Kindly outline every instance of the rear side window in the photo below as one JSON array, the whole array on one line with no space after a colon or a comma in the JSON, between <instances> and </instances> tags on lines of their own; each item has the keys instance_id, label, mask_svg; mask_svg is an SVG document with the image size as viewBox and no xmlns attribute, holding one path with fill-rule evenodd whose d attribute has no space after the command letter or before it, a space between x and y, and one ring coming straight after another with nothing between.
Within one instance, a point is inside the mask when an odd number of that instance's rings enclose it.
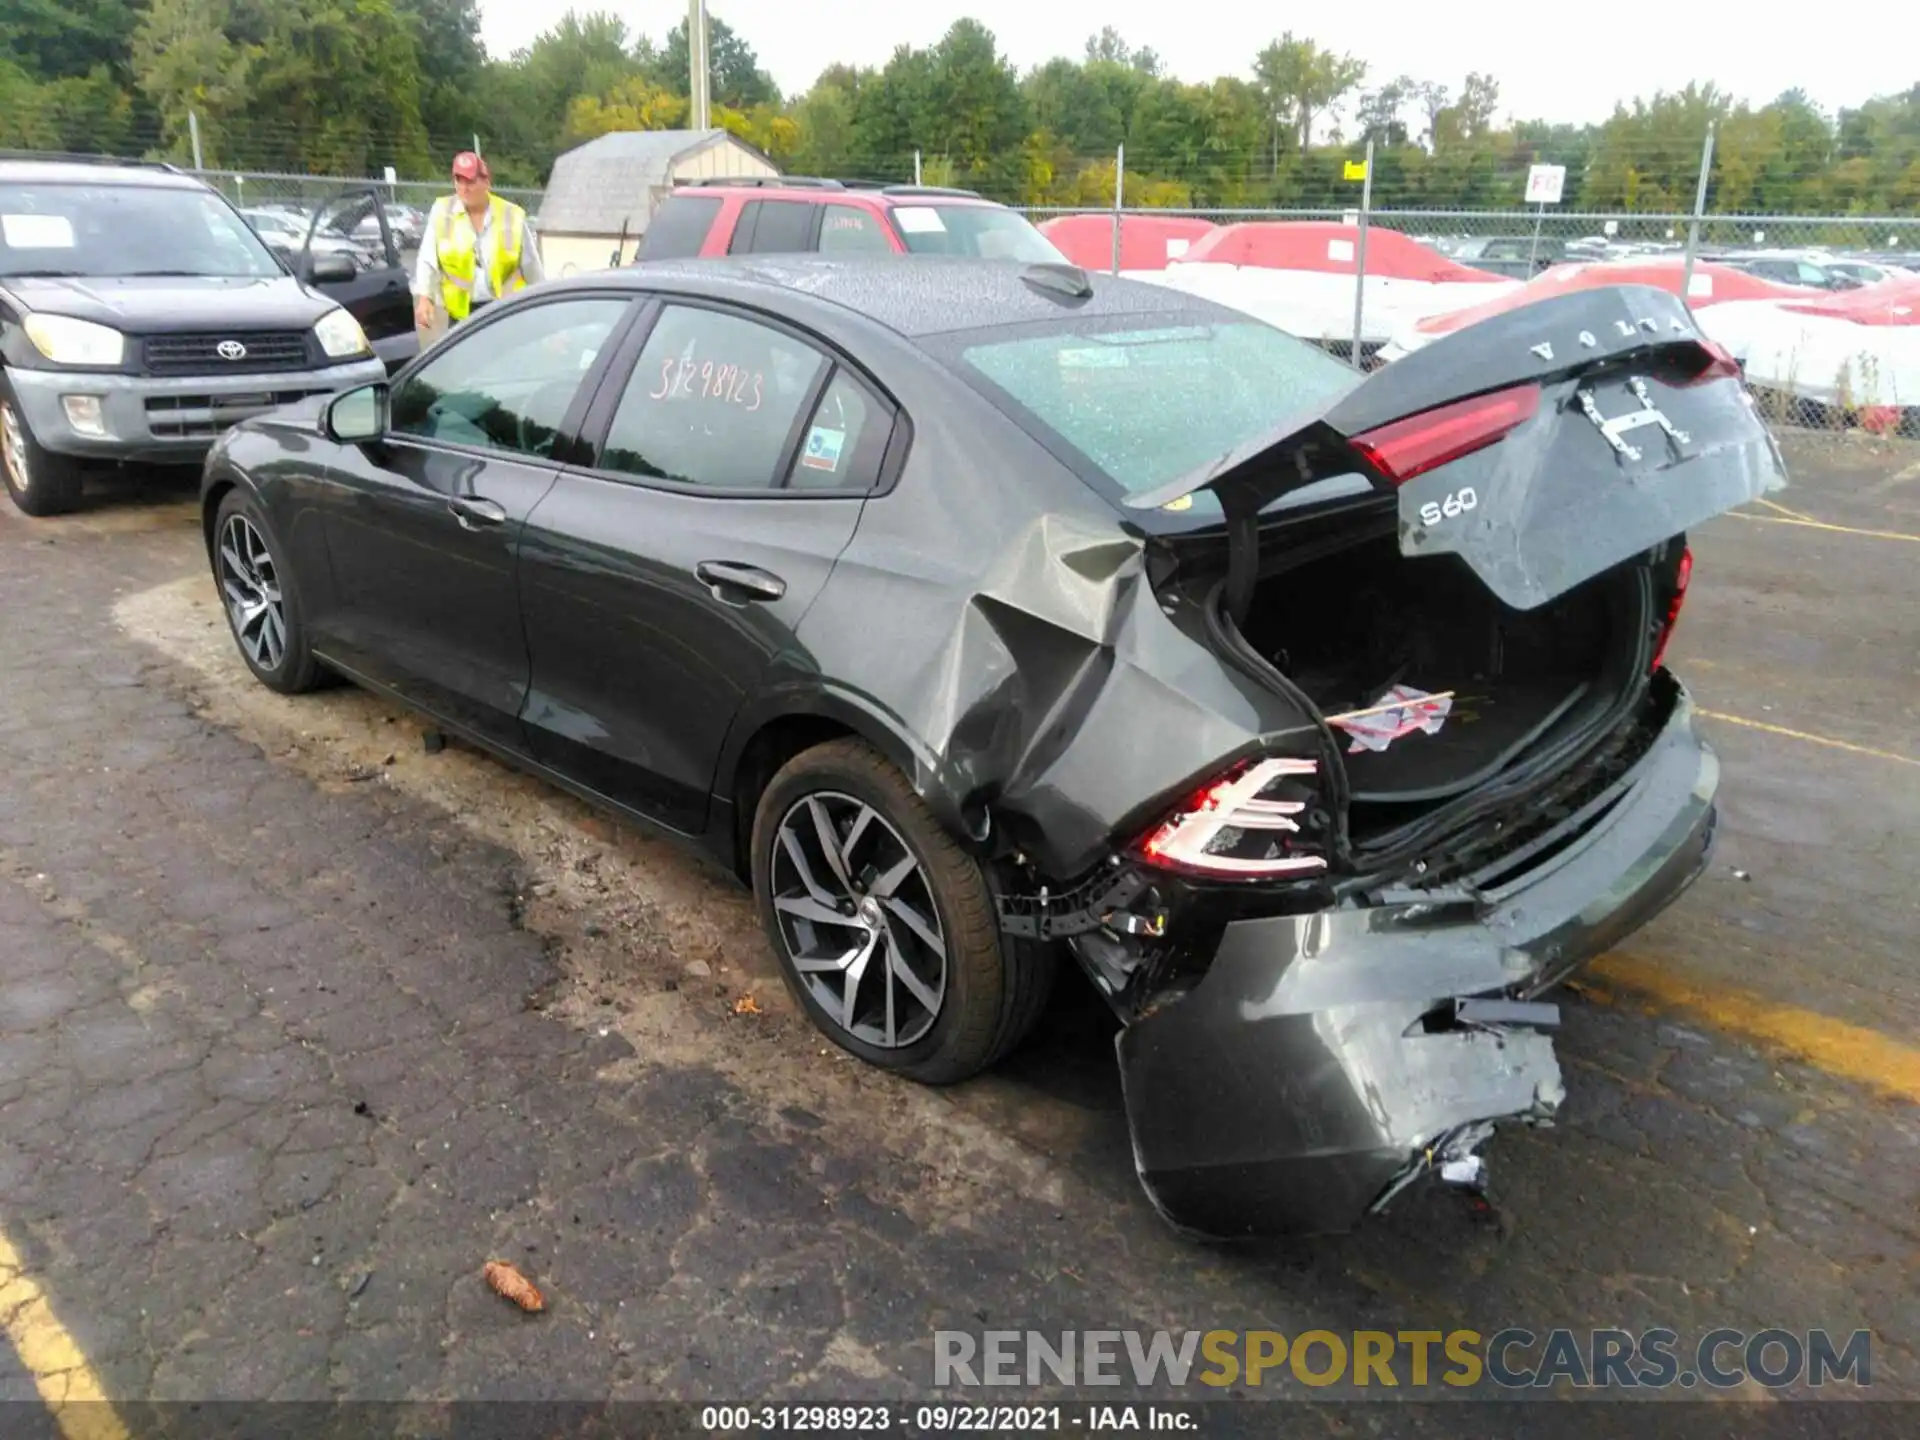
<instances>
[{"instance_id":1,"label":"rear side window","mask_svg":"<svg viewBox=\"0 0 1920 1440\"><path fill-rule=\"evenodd\" d=\"M1359 383L1354 371L1319 348L1261 322L1208 320L1198 324L1150 329L1091 329L1070 325L1012 340L988 331L972 340L961 339L953 356L963 374L1029 431L1063 443L1120 491L1137 494L1162 486L1293 418L1304 408L1326 403Z\"/></svg>"},{"instance_id":2,"label":"rear side window","mask_svg":"<svg viewBox=\"0 0 1920 1440\"><path fill-rule=\"evenodd\" d=\"M786 482L790 488L801 490L867 488L876 480L891 429L891 417L874 395L845 368L840 368L826 388L798 448Z\"/></svg>"},{"instance_id":3,"label":"rear side window","mask_svg":"<svg viewBox=\"0 0 1920 1440\"><path fill-rule=\"evenodd\" d=\"M817 207L801 202L775 200L753 202L746 206L729 248L730 253L794 253L810 250L812 241L812 229Z\"/></svg>"},{"instance_id":4,"label":"rear side window","mask_svg":"<svg viewBox=\"0 0 1920 1440\"><path fill-rule=\"evenodd\" d=\"M643 260L690 258L697 256L721 207L721 198L706 196L669 196L658 207L645 233L637 258Z\"/></svg>"}]
</instances>

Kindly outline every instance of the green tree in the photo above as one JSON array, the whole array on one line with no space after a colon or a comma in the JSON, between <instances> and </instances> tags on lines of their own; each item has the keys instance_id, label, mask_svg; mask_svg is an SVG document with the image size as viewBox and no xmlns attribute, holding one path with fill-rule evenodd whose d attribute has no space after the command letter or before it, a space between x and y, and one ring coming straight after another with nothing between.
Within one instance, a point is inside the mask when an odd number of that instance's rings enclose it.
<instances>
[{"instance_id":1,"label":"green tree","mask_svg":"<svg viewBox=\"0 0 1920 1440\"><path fill-rule=\"evenodd\" d=\"M394 8L414 40L420 77L422 122L429 136L444 144L485 128L492 110L483 80L486 74L486 54L479 38L480 15L477 0L393 0Z\"/></svg>"},{"instance_id":2,"label":"green tree","mask_svg":"<svg viewBox=\"0 0 1920 1440\"><path fill-rule=\"evenodd\" d=\"M1276 118L1282 115L1289 117L1293 145L1302 152L1310 146L1314 121L1354 91L1365 77L1366 62L1323 49L1311 39L1297 38L1289 31L1263 49L1256 58L1254 68L1261 89Z\"/></svg>"},{"instance_id":3,"label":"green tree","mask_svg":"<svg viewBox=\"0 0 1920 1440\"><path fill-rule=\"evenodd\" d=\"M129 61L130 41L142 6L139 0L8 0L0 15L0 54L24 74L37 79L89 76L104 66L113 75L124 75Z\"/></svg>"},{"instance_id":4,"label":"green tree","mask_svg":"<svg viewBox=\"0 0 1920 1440\"><path fill-rule=\"evenodd\" d=\"M183 161L192 159L189 116L196 114L203 124L203 152L206 163L219 169L241 160L238 151L227 152L226 141L238 144L245 131L253 67L260 49L229 38L239 18L235 0L154 0L130 37L131 67L141 89L159 111L163 152Z\"/></svg>"},{"instance_id":5,"label":"green tree","mask_svg":"<svg viewBox=\"0 0 1920 1440\"><path fill-rule=\"evenodd\" d=\"M756 51L721 19L708 18L709 91L712 104L743 110L762 105L777 105L782 97L770 76L760 67ZM646 67L655 83L679 96L690 95L691 61L688 21L684 19L667 35L665 45Z\"/></svg>"},{"instance_id":6,"label":"green tree","mask_svg":"<svg viewBox=\"0 0 1920 1440\"><path fill-rule=\"evenodd\" d=\"M1414 96L1414 83L1409 77L1402 76L1362 96L1356 117L1360 141L1372 140L1378 146L1400 146L1409 143L1409 132L1404 120L1404 113Z\"/></svg>"}]
</instances>

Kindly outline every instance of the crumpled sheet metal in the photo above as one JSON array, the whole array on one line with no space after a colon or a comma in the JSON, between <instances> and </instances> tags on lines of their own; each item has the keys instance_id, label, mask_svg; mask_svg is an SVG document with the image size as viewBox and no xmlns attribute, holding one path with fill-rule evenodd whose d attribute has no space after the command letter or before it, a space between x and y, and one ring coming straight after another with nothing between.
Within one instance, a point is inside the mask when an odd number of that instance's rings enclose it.
<instances>
[{"instance_id":1,"label":"crumpled sheet metal","mask_svg":"<svg viewBox=\"0 0 1920 1440\"><path fill-rule=\"evenodd\" d=\"M900 574L886 615L867 617L862 628L885 658L885 690L895 723L924 742L915 788L979 839L988 825L1000 825L1051 877L1068 880L1100 861L1120 815L1114 809L1177 787L1277 725L1299 723L1285 701L1230 673L1174 628L1150 588L1139 539L1115 536L1110 518L1063 509L1035 512L994 539L956 608L948 574ZM808 619L803 636L815 650L852 618L834 614L832 587ZM868 533L865 524L841 565L863 563Z\"/></svg>"},{"instance_id":2,"label":"crumpled sheet metal","mask_svg":"<svg viewBox=\"0 0 1920 1440\"><path fill-rule=\"evenodd\" d=\"M1180 1228L1215 1236L1324 1233L1347 1229L1420 1152L1463 1126L1510 1118L1551 1119L1566 1091L1550 1036L1529 1029L1420 1033L1421 1018L1452 996L1494 995L1525 981L1535 962L1482 925L1408 926L1401 906L1245 921L1230 926L1207 974L1191 995L1123 1031L1116 1042L1140 1179L1165 1217Z\"/></svg>"},{"instance_id":3,"label":"crumpled sheet metal","mask_svg":"<svg viewBox=\"0 0 1920 1440\"><path fill-rule=\"evenodd\" d=\"M1719 765L1695 734L1684 697L1617 804L1596 827L1478 919L1440 919L1424 900L1231 922L1205 975L1189 993L1121 1030L1116 1045L1138 1175L1165 1219L1181 1228L1213 1236L1296 1235L1349 1230L1422 1153L1461 1129L1503 1119L1551 1120L1565 1094L1549 1034L1523 1027L1428 1032L1423 1019L1461 999L1538 995L1572 966L1612 946L1624 929L1650 921L1697 878L1711 854Z\"/></svg>"}]
</instances>

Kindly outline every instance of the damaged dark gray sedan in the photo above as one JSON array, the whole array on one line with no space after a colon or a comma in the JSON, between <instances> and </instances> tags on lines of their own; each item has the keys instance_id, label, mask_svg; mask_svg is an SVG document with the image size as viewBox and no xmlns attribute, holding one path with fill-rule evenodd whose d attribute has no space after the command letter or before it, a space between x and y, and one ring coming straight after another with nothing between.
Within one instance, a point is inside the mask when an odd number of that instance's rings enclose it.
<instances>
[{"instance_id":1,"label":"damaged dark gray sedan","mask_svg":"<svg viewBox=\"0 0 1920 1440\"><path fill-rule=\"evenodd\" d=\"M1641 287L1585 291L1494 317L1363 379L1315 348L1235 311L1167 289L1043 265L797 258L655 264L533 288L462 328L389 381L246 422L215 447L203 483L208 555L243 658L265 684L295 692L334 672L412 704L450 730L625 816L698 844L753 888L788 986L823 1033L866 1061L936 1085L978 1074L1028 1034L1067 956L1119 1015L1118 1058L1141 1182L1169 1222L1216 1237L1345 1229L1422 1176L1472 1181L1496 1122L1549 1120L1564 1096L1545 991L1673 902L1707 863L1719 769L1663 656L1690 580L1689 528L1785 484L1781 459L1735 372L1673 296Z\"/></svg>"}]
</instances>

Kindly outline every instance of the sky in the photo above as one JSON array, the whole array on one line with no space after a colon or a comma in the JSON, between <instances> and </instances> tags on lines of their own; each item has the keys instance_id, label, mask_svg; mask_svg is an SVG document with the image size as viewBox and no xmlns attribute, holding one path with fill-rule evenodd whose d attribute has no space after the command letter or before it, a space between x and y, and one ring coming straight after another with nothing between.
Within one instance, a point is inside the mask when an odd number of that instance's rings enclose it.
<instances>
[{"instance_id":1,"label":"sky","mask_svg":"<svg viewBox=\"0 0 1920 1440\"><path fill-rule=\"evenodd\" d=\"M1152 46L1169 72L1191 83L1229 74L1250 78L1253 55L1285 29L1368 62L1370 85L1404 73L1458 87L1470 69L1491 73L1500 86L1502 116L1579 123L1604 121L1617 101L1706 79L1758 105L1797 84L1827 111L1920 82L1915 52L1920 22L1910 0L1852 0L1842 26L1801 25L1810 12L1790 9L1770 20L1762 7L1692 4L1541 8L1435 4L1432 0L1375 0L1352 6L1273 6L1229 0L1196 13L1162 0L916 0L844 0L809 4L786 0L709 0L708 11L747 39L784 93L802 92L832 62L880 66L898 45L931 46L954 20L968 15L988 26L1005 54L1024 72L1059 54L1079 58L1087 37L1112 24L1132 46ZM617 13L634 30L660 40L689 10L676 0L560 0L536 7L523 0L481 0L482 38L491 54L504 58L548 28L569 8ZM1890 43L1860 43L1877 34Z\"/></svg>"}]
</instances>

